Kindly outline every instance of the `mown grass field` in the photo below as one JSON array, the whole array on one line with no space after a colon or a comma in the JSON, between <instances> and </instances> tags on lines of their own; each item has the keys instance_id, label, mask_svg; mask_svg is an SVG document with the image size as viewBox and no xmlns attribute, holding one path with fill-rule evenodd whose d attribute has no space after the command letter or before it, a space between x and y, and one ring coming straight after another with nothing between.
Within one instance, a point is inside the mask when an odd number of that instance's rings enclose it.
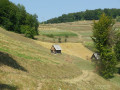
<instances>
[{"instance_id":1,"label":"mown grass field","mask_svg":"<svg viewBox=\"0 0 120 90\"><path fill-rule=\"evenodd\" d=\"M65 90L119 90L120 88L120 84L119 79L120 75L116 74L115 78L114 78L110 80L106 80L99 76L96 72L94 64L90 61L89 60L84 60L84 58L86 59L86 56L88 52L92 53L80 43L79 39L82 41L81 36L73 37L70 38L74 40L72 41L71 39L71 42L75 42L75 38L79 41L76 43L70 43L70 42L70 41L67 43L63 43L59 44L63 47L63 52L64 53L55 55L50 53L50 48L53 43L48 43L49 41L49 36L48 38L48 42L44 42L40 41L40 39L36 40L32 40L24 37L22 35L11 32L9 32L1 28L0 29L0 87L4 90L41 90L60 90L58 89ZM62 27L62 26L47 25L47 27L57 29L55 28ZM77 32L70 30L70 32L75 32L78 36ZM82 53L81 52L85 50L85 51L86 52ZM69 51L66 51L68 47ZM46 26L43 27L46 28ZM64 29L59 29L62 30Z\"/></svg>"},{"instance_id":2,"label":"mown grass field","mask_svg":"<svg viewBox=\"0 0 120 90\"><path fill-rule=\"evenodd\" d=\"M61 37L69 36L67 37L77 36L77 34L70 32L62 30L40 30L40 35L42 35L50 37L50 36L54 37L59 36L57 37L63 36Z\"/></svg>"}]
</instances>

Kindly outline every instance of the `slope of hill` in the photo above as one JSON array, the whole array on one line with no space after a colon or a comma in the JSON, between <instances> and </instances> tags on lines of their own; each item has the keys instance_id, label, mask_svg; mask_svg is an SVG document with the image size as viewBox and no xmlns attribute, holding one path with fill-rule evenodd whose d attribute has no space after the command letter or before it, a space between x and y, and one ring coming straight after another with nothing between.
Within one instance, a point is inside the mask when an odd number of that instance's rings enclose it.
<instances>
[{"instance_id":1,"label":"slope of hill","mask_svg":"<svg viewBox=\"0 0 120 90\"><path fill-rule=\"evenodd\" d=\"M89 61L93 53L88 49L81 44L83 43L59 43L59 44L62 48L63 53L64 53L78 57L79 57L86 60L88 59ZM56 44L58 43L50 43L46 42L36 41L37 43L46 48L50 49L52 45Z\"/></svg>"},{"instance_id":2,"label":"slope of hill","mask_svg":"<svg viewBox=\"0 0 120 90\"><path fill-rule=\"evenodd\" d=\"M84 60L78 57L63 53L62 55L54 55L50 53L49 49L47 49L36 43L36 41L23 37L22 35L11 32L5 31L4 29L0 28L0 89L4 90L41 90L59 90L57 89L66 90L66 89L73 90L78 90L82 89L85 90L92 89L96 90L100 89L101 90L101 88L107 90L119 90L120 88L118 84L114 83L113 83L102 78L94 72L94 66L90 61Z\"/></svg>"},{"instance_id":3,"label":"slope of hill","mask_svg":"<svg viewBox=\"0 0 120 90\"><path fill-rule=\"evenodd\" d=\"M44 30L42 31L47 30L47 31L51 30L49 31L55 30L53 31L57 30L55 31L60 30L64 30L70 32L76 33L77 35L77 37L69 37L67 38L67 42L77 43L81 43L85 46L89 48L91 50L95 49L94 48L93 42L91 38L92 34L92 29L93 21L87 20L83 21L79 21L73 22L64 23L52 24L40 24L39 29L39 31ZM52 38L47 37L43 36L38 36L37 38L41 41L50 42L54 42L54 39ZM120 22L116 22L114 26L116 28L120 28ZM62 43L64 42L64 38L66 37L61 37ZM55 40L56 43L58 41L56 37Z\"/></svg>"}]
</instances>

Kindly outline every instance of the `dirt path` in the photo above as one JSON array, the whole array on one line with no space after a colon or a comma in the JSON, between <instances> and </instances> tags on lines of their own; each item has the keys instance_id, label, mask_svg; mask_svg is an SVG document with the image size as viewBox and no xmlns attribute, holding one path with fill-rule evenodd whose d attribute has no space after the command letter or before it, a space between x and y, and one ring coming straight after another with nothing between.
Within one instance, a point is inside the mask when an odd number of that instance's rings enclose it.
<instances>
[{"instance_id":1,"label":"dirt path","mask_svg":"<svg viewBox=\"0 0 120 90\"><path fill-rule=\"evenodd\" d=\"M42 88L42 83L39 83L37 89L37 90L41 90Z\"/></svg>"},{"instance_id":2,"label":"dirt path","mask_svg":"<svg viewBox=\"0 0 120 90\"><path fill-rule=\"evenodd\" d=\"M76 83L82 81L86 81L86 82L91 80L94 76L94 73L91 71L83 70L82 73L83 74L77 77L76 78L63 80L63 81L71 83Z\"/></svg>"}]
</instances>

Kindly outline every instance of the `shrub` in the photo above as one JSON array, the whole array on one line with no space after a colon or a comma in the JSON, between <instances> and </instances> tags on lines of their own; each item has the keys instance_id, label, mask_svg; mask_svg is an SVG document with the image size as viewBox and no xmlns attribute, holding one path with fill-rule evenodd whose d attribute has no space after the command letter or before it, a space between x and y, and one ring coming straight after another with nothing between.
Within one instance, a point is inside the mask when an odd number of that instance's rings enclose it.
<instances>
[{"instance_id":1,"label":"shrub","mask_svg":"<svg viewBox=\"0 0 120 90\"><path fill-rule=\"evenodd\" d=\"M120 16L117 16L116 19L116 21L120 22Z\"/></svg>"},{"instance_id":2,"label":"shrub","mask_svg":"<svg viewBox=\"0 0 120 90\"><path fill-rule=\"evenodd\" d=\"M34 28L31 27L26 25L22 25L21 28L21 33L25 34L26 37L34 39L35 33L35 32Z\"/></svg>"},{"instance_id":3,"label":"shrub","mask_svg":"<svg viewBox=\"0 0 120 90\"><path fill-rule=\"evenodd\" d=\"M58 40L59 43L61 43L61 37L59 37Z\"/></svg>"}]
</instances>

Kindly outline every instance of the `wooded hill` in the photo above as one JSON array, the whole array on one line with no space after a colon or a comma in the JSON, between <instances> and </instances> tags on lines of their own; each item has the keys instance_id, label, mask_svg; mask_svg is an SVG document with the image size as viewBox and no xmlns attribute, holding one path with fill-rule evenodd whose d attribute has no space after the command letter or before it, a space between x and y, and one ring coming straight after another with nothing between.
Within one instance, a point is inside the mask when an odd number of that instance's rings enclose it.
<instances>
[{"instance_id":1,"label":"wooded hill","mask_svg":"<svg viewBox=\"0 0 120 90\"><path fill-rule=\"evenodd\" d=\"M25 8L24 6L19 4L17 5L16 5L8 0L0 0L0 26L4 27L6 30L13 31L17 33L25 34L25 36L30 38L34 38L35 37L33 36L38 34L38 28L39 24L37 18L38 18L36 14L32 15L26 12Z\"/></svg>"},{"instance_id":2,"label":"wooded hill","mask_svg":"<svg viewBox=\"0 0 120 90\"><path fill-rule=\"evenodd\" d=\"M104 13L108 16L111 16L112 18L116 18L116 16L120 16L120 9L116 9L115 8L111 9L102 9L88 10L74 13L64 14L62 16L56 17L46 21L46 22L43 23L59 23L70 22L82 20L98 20L99 19L101 14Z\"/></svg>"}]
</instances>

